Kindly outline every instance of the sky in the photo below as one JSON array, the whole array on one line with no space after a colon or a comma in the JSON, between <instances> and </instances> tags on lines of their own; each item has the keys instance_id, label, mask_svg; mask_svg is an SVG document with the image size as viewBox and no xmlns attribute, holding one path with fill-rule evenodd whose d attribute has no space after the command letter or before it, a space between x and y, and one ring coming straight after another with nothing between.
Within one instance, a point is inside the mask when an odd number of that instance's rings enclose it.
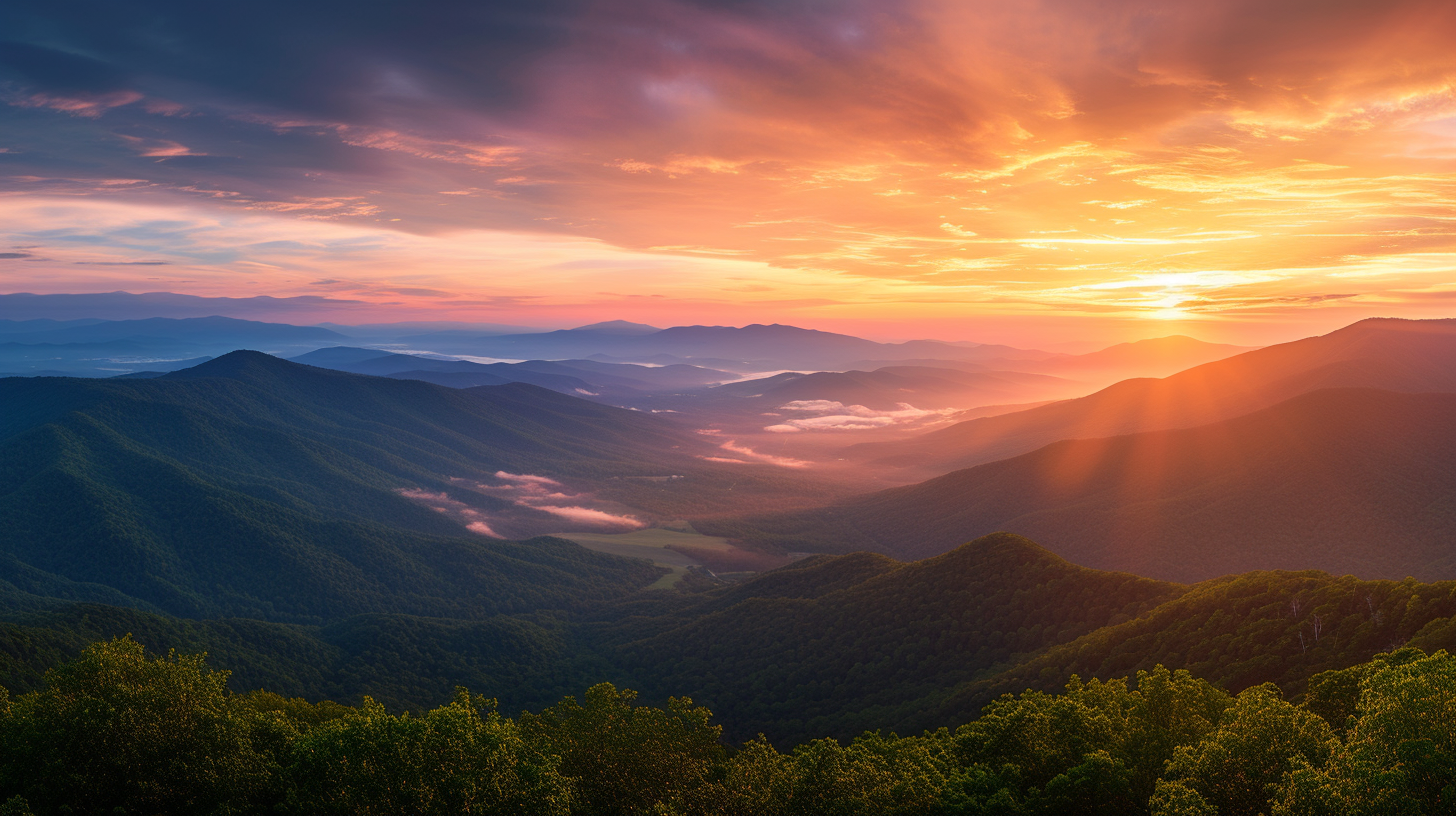
<instances>
[{"instance_id":1,"label":"sky","mask_svg":"<svg viewBox=\"0 0 1456 816\"><path fill-rule=\"evenodd\" d=\"M11 0L0 7L0 292L175 292L198 296L310 298L307 318L347 323L437 319L558 327L619 318L661 325L780 322L883 339L923 337L1032 345L1187 334L1221 342L1267 343L1329 330L1365 316L1442 317L1456 314L1456 8L1449 0L1017 0L449 0L379 1Z\"/></svg>"}]
</instances>

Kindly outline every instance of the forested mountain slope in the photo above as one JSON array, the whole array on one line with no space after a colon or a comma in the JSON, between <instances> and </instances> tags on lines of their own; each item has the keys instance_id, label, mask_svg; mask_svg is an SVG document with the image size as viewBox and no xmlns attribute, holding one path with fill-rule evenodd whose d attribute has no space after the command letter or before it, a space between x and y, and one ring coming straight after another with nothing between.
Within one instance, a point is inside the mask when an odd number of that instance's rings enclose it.
<instances>
[{"instance_id":1,"label":"forested mountain slope","mask_svg":"<svg viewBox=\"0 0 1456 816\"><path fill-rule=\"evenodd\" d=\"M1190 669L1234 692L1268 681L1279 682L1296 700L1313 674L1354 665L1404 643L1431 650L1456 647L1456 582L1366 581L1314 572L1260 572L1184 586L1075 567L1020 537L1000 534L924 562L904 563L865 553L815 559L732 586L693 592L650 592L617 601L578 603L561 612L498 615L466 620L387 614L355 615L317 627L239 619L183 620L146 612L87 604L0 620L0 683L16 691L36 687L43 669L77 653L86 642L131 633L151 648L207 651L235 669L233 687L244 692L262 685L288 695L353 702L366 693L397 709L435 705L462 683L498 699L504 712L541 706L602 680L642 690L650 702L681 694L714 706L732 737L745 739L763 731L782 747L821 736L849 737L865 729L886 728L905 733L970 721L984 704L1006 691L1059 689L1072 676L1113 678L1158 665Z\"/></svg>"},{"instance_id":2,"label":"forested mountain slope","mask_svg":"<svg viewBox=\"0 0 1456 816\"><path fill-rule=\"evenodd\" d=\"M1126 380L1085 397L1055 403L1020 412L970 420L905 441L863 444L847 448L845 455L877 467L903 468L926 477L1014 456L1062 439L1091 438L1153 430L1190 427L1236 417L1314 390L1338 387L1367 387L1406 392L1456 391L1456 320L1406 320L1381 318L1361 321L1329 334L1263 348L1193 368L1165 378Z\"/></svg>"},{"instance_id":3,"label":"forested mountain slope","mask_svg":"<svg viewBox=\"0 0 1456 816\"><path fill-rule=\"evenodd\" d=\"M907 564L879 562L866 553L827 559L773 573L647 621L631 616L600 627L597 636L640 687L656 693L687 693L725 716L741 734L766 733L772 738L811 733L852 734L881 721L900 704L985 673L998 665L1144 611L1179 594L1183 588L1123 574L1094 571L1074 566L1021 537L1002 534L979 539L937 558Z\"/></svg>"},{"instance_id":4,"label":"forested mountain slope","mask_svg":"<svg viewBox=\"0 0 1456 816\"><path fill-rule=\"evenodd\" d=\"M1160 665L1182 668L1234 692L1262 683L1275 682L1295 699L1306 692L1308 680L1321 672L1342 669L1407 645L1430 651L1456 650L1456 582L1372 581L1307 572L1257 572L1194 584L1185 593L1134 619L1109 626L1051 648L1000 674L965 684L915 709L902 724L907 729L968 719L999 694L1032 688L1054 692L1071 676L1106 678L1124 676Z\"/></svg>"},{"instance_id":5,"label":"forested mountain slope","mask_svg":"<svg viewBox=\"0 0 1456 816\"><path fill-rule=\"evenodd\" d=\"M1074 563L1168 580L1190 581L1261 569L1315 569L1370 578L1416 577L1428 581L1456 576L1456 394L1406 394L1368 389L1332 389L1309 393L1247 416L1196 428L1057 442L1029 454L956 472L919 484L847 499L825 508L699 524L705 531L777 544L791 550L866 549L904 558L928 557L998 529L1027 535Z\"/></svg>"},{"instance_id":6,"label":"forested mountain slope","mask_svg":"<svg viewBox=\"0 0 1456 816\"><path fill-rule=\"evenodd\" d=\"M356 376L298 365L253 352L235 352L194 368L155 379L106 381L54 378L0 379L0 576L23 595L135 605L183 616L239 615L279 620L319 620L373 611L462 617L563 605L571 598L620 594L655 579L658 570L636 562L606 557L563 542L514 544L490 540L403 494L406 489L448 499L484 517L562 519L503 497L461 487L501 472L554 478L675 511L674 503L703 504L736 483L740 496L791 494L791 482L768 467L740 466L730 472L693 456L715 448L650 416L583 401L521 384L461 391L418 382ZM682 474L671 483L631 479Z\"/></svg>"}]
</instances>

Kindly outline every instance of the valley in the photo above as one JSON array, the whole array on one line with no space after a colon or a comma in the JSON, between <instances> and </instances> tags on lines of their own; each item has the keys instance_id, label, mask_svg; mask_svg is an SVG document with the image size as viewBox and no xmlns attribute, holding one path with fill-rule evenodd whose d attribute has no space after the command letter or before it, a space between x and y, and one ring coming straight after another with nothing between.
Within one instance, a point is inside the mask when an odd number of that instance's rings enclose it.
<instances>
[{"instance_id":1,"label":"valley","mask_svg":"<svg viewBox=\"0 0 1456 816\"><path fill-rule=\"evenodd\" d=\"M1456 3L1451 0L632 1L8 0L0 4L0 816L1456 816Z\"/></svg>"},{"instance_id":2,"label":"valley","mask_svg":"<svg viewBox=\"0 0 1456 816\"><path fill-rule=\"evenodd\" d=\"M725 740L739 744L759 734L785 748L886 729L908 734L975 725L1003 693L1050 693L1088 679L1185 668L1228 695L1276 682L1294 701L1312 701L1310 685L1402 646L1456 650L1456 565L1449 548L1456 511L1456 382L1448 376L1456 345L1450 324L1373 321L1308 340L1241 353L1160 379L1134 378L1108 386L969 362L762 375L689 363L488 361L330 345L287 359L254 351L228 351L191 367L118 376L0 378L0 684L15 694L46 688L47 672L92 644L126 636L148 649L202 652L231 670L231 689L353 704L367 697L395 711L427 711L461 685L488 690L505 712L541 710L603 682L639 693L648 707L685 695L711 710ZM998 365L1062 359L999 351ZM700 349L725 366L734 346Z\"/></svg>"}]
</instances>

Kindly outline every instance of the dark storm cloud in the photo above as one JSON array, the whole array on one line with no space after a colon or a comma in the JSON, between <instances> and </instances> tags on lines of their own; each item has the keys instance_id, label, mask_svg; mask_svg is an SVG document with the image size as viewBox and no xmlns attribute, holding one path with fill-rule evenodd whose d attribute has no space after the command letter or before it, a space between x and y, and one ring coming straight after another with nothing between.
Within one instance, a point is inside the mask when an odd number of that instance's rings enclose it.
<instances>
[{"instance_id":1,"label":"dark storm cloud","mask_svg":"<svg viewBox=\"0 0 1456 816\"><path fill-rule=\"evenodd\" d=\"M9 72L41 92L60 95L105 93L125 88L187 103L199 97L339 119L369 117L373 99L388 98L405 105L428 100L487 106L510 105L520 100L521 80L534 56L561 43L580 4L577 0L487 0L483 2L342 2L330 0L209 3L192 0L109 2L102 0L19 0L0 10L0 26L10 41L0 55Z\"/></svg>"},{"instance_id":2,"label":"dark storm cloud","mask_svg":"<svg viewBox=\"0 0 1456 816\"><path fill-rule=\"evenodd\" d=\"M0 187L38 195L184 199L322 218L350 218L421 231L465 225L568 232L584 220L558 218L563 183L584 181L568 156L585 156L587 176L600 175L603 161L621 160L619 144L641 146L630 155L654 160L678 150L714 151L714 145L675 145L673 131L701 82L725 86L716 92L756 98L755 78L769 76L780 86L812 62L815 76L838 64L836 98L871 93L857 64L893 5L862 0L632 0L429 0L417 3L265 0L243 5L170 0L17 0L0 8L0 163ZM475 190L442 208L441 191ZM795 91L794 110L814 95ZM812 90L821 78L801 76ZM744 81L724 82L741 71Z\"/></svg>"},{"instance_id":3,"label":"dark storm cloud","mask_svg":"<svg viewBox=\"0 0 1456 816\"><path fill-rule=\"evenodd\" d=\"M770 96L787 90L802 104L831 84L846 98L894 98L863 57L885 36L904 36L910 24L905 8L920 0L528 0L369 2L263 0L249 3L210 3L191 0L18 0L0 6L0 89L10 103L94 117L107 112L121 138L146 139L148 128L183 146L164 156L246 156L241 141L292 157L300 146L271 143L263 134L224 133L241 117L298 139L313 136L338 146L338 126L385 128L437 139L480 138L497 128L552 133L616 131L673 117L698 80L714 82L740 72L748 85L763 79ZM241 168L198 168L200 174L241 174ZM732 93L760 94L745 85Z\"/></svg>"},{"instance_id":4,"label":"dark storm cloud","mask_svg":"<svg viewBox=\"0 0 1456 816\"><path fill-rule=\"evenodd\" d=\"M267 0L238 4L175 1L21 0L0 5L0 145L0 187L32 194L183 198L318 217L386 216L366 199L374 185L449 189L408 163L421 157L393 152L394 142L372 133L341 133L344 128L422 129L435 141L454 137L460 115L503 116L529 107L531 67L538 56L561 46L580 10L578 0L390 3ZM355 206L310 208L307 203L352 197Z\"/></svg>"}]
</instances>

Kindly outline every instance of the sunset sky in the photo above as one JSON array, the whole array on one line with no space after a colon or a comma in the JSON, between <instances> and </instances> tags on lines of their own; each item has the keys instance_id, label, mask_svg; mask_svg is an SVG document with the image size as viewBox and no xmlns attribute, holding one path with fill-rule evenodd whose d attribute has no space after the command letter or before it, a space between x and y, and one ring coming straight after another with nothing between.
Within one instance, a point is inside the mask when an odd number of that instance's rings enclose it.
<instances>
[{"instance_id":1,"label":"sunset sky","mask_svg":"<svg viewBox=\"0 0 1456 816\"><path fill-rule=\"evenodd\" d=\"M1448 0L1159 0L632 0L203 3L193 0L10 0L0 14L0 292L166 291L209 296L324 296L311 319L344 322L434 319L562 326L619 318L658 324L779 322L886 339L932 337L1035 345L1080 340L1111 341L1180 333L1226 342L1266 343L1331 329L1364 316L1456 316L1456 4Z\"/></svg>"}]
</instances>

